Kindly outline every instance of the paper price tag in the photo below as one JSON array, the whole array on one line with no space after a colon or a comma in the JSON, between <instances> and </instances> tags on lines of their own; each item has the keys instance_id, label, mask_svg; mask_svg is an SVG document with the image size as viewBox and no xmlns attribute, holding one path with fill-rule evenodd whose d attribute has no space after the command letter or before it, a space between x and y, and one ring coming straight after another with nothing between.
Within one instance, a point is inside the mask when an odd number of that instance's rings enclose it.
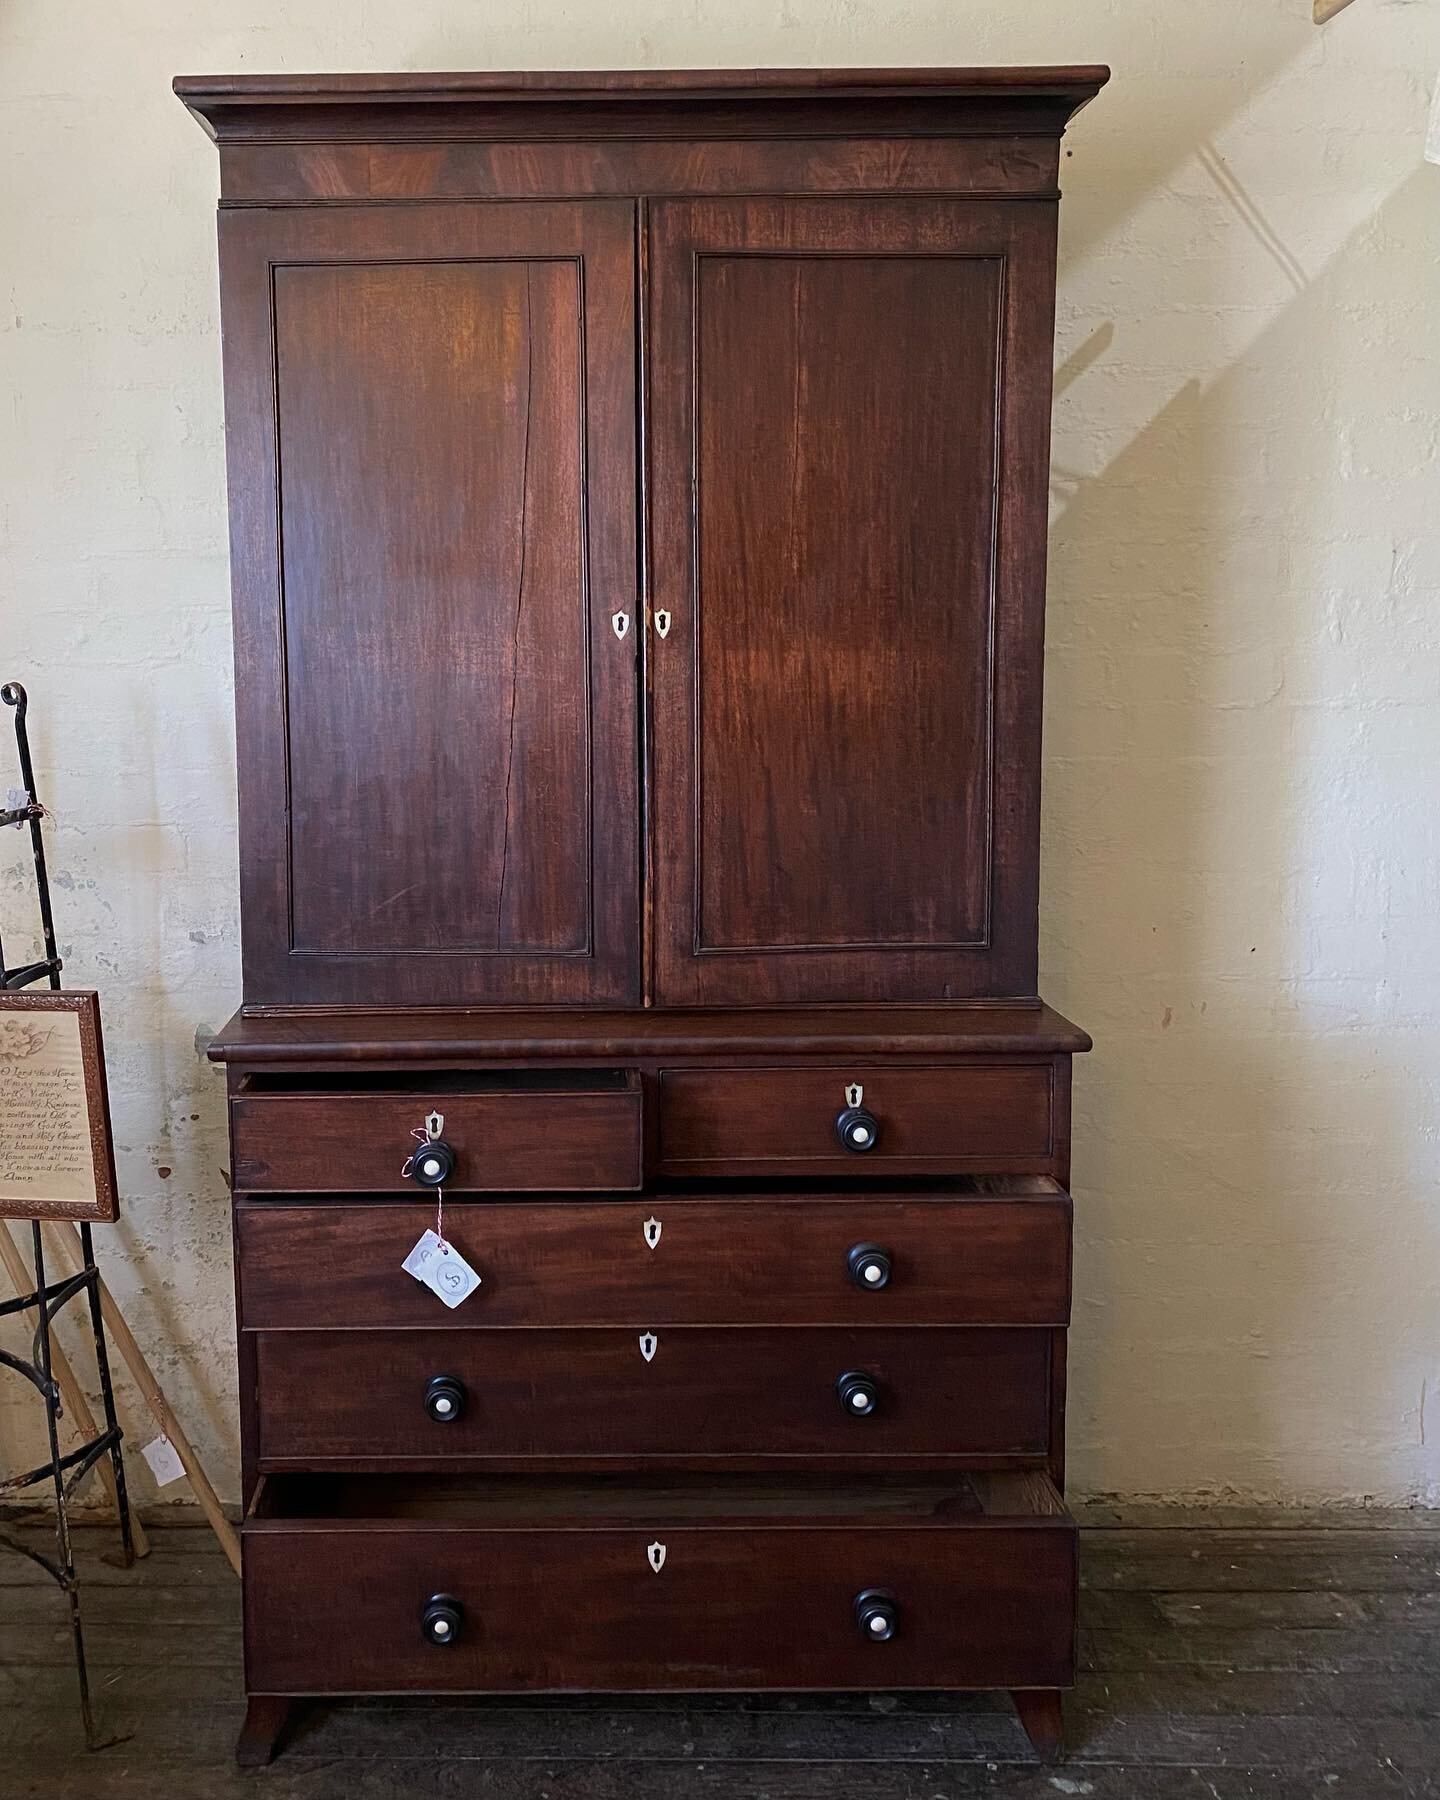
<instances>
[{"instance_id":1,"label":"paper price tag","mask_svg":"<svg viewBox=\"0 0 1440 1800\"><path fill-rule=\"evenodd\" d=\"M481 1278L452 1245L443 1241L433 1229L426 1229L401 1266L404 1270L433 1291L450 1308L456 1308L480 1286Z\"/></svg>"},{"instance_id":2,"label":"paper price tag","mask_svg":"<svg viewBox=\"0 0 1440 1800\"><path fill-rule=\"evenodd\" d=\"M142 1448L142 1456L151 1470L158 1487L164 1487L184 1476L185 1470L177 1451L167 1436L161 1435Z\"/></svg>"}]
</instances>

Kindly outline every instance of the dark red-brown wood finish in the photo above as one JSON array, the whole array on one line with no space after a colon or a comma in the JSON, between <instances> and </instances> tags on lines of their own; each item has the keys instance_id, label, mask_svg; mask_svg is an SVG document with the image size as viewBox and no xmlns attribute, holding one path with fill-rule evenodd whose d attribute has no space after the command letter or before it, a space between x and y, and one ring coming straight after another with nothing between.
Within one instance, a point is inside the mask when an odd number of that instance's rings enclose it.
<instances>
[{"instance_id":1,"label":"dark red-brown wood finish","mask_svg":"<svg viewBox=\"0 0 1440 1800\"><path fill-rule=\"evenodd\" d=\"M444 1311L399 1265L434 1214L424 1200L307 1202L283 1197L246 1198L237 1208L237 1230L245 1271L244 1328L266 1330L354 1326L440 1328L570 1326L768 1325L779 1316L796 1325L1066 1325L1070 1298L1070 1201L1049 1179L1002 1177L989 1181L927 1185L925 1192L827 1190L756 1197L742 1189L667 1191L622 1201L558 1194L546 1202L448 1202L445 1211L446 1237L482 1276L482 1290L459 1311ZM868 1244L884 1254L882 1286L869 1285L857 1274L854 1251Z\"/></svg>"},{"instance_id":2,"label":"dark red-brown wood finish","mask_svg":"<svg viewBox=\"0 0 1440 1800\"><path fill-rule=\"evenodd\" d=\"M187 77L175 89L218 141L240 786L244 1006L210 1047L229 1075L238 1306L249 1708L239 1758L266 1761L300 1695L587 1688L1009 1686L1040 1753L1059 1750L1059 1691L1074 1677L1075 1533L1060 1496L1070 1284L1070 1063L1090 1040L1036 998L1041 666L1057 180L1062 130L1108 74L1089 68ZM443 1201L416 1188L415 1133L438 1134L449 1170L442 1228L481 1286L453 1312L399 1266Z\"/></svg>"},{"instance_id":3,"label":"dark red-brown wood finish","mask_svg":"<svg viewBox=\"0 0 1440 1800\"><path fill-rule=\"evenodd\" d=\"M628 1001L639 997L635 634L617 635L611 619L633 616L635 549L633 206L600 202L528 206L225 212L220 222L239 722L243 945L247 998L291 1002Z\"/></svg>"},{"instance_id":4,"label":"dark red-brown wood finish","mask_svg":"<svg viewBox=\"0 0 1440 1800\"><path fill-rule=\"evenodd\" d=\"M1043 1482L997 1476L897 1484L737 1483L724 1508L671 1483L639 1487L514 1483L507 1489L438 1482L422 1500L381 1480L363 1494L310 1479L299 1493L273 1481L246 1544L252 1567L245 1608L251 1685L260 1692L544 1691L579 1687L698 1688L910 1688L940 1685L1060 1685L1074 1679L1075 1542L1054 1496ZM427 1639L420 1620L437 1589L454 1601L455 1628L443 1644ZM890 1604L895 1625L887 1636L867 1633L857 1618L856 1599L877 1590ZM347 1630L318 1632L292 1597L302 1590L320 1618L347 1618ZM356 1557L371 1578L353 1581Z\"/></svg>"},{"instance_id":5,"label":"dark red-brown wood finish","mask_svg":"<svg viewBox=\"0 0 1440 1800\"><path fill-rule=\"evenodd\" d=\"M1050 206L925 199L660 202L651 207L652 604L672 621L652 650L657 998L678 1005L1024 995L1034 992L1046 453L1051 312L1036 299L1053 291L1054 222Z\"/></svg>"}]
</instances>

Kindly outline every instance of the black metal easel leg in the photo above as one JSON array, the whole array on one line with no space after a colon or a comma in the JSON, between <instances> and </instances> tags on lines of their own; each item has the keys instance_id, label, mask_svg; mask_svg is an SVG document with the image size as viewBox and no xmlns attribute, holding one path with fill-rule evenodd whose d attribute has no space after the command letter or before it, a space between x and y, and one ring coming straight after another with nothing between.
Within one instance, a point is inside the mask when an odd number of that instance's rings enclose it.
<instances>
[{"instance_id":1,"label":"black metal easel leg","mask_svg":"<svg viewBox=\"0 0 1440 1800\"><path fill-rule=\"evenodd\" d=\"M93 1750L99 1747L90 1697L78 1584L74 1564L68 1509L67 1486L62 1465L58 1424L60 1408L59 1388L52 1375L49 1308L45 1304L46 1288L43 1241L39 1220L31 1222L33 1256L39 1317L36 1336L37 1365L42 1377L56 1515L57 1562L60 1573L60 1585L68 1600L72 1639L87 1748Z\"/></svg>"},{"instance_id":2,"label":"black metal easel leg","mask_svg":"<svg viewBox=\"0 0 1440 1800\"><path fill-rule=\"evenodd\" d=\"M26 1313L33 1304L38 1317L31 1362L0 1348L0 1365L31 1382L45 1402L49 1462L0 1483L0 1493L18 1493L49 1479L55 1496L57 1557L53 1561L8 1531L0 1530L0 1544L27 1557L55 1581L67 1599L87 1749L93 1751L124 1740L97 1736L89 1687L79 1593L68 1509L68 1490L106 1453L111 1459L125 1566L135 1560L133 1535L95 1261L89 1222L80 1223L84 1268L79 1276L50 1286L47 1281L40 1219L30 1220L36 1291L0 1303L0 1317ZM106 1427L73 1452L62 1456L59 1433L61 1394L53 1373L52 1315L86 1288ZM40 961L8 968L0 945L0 990L17 990L46 978L51 990L59 990L62 964L56 943L41 823L47 814L37 795L26 724L28 699L21 683L0 684L0 702L15 710L15 732L22 784L21 805L0 810L0 826L29 824L44 953Z\"/></svg>"},{"instance_id":3,"label":"black metal easel leg","mask_svg":"<svg viewBox=\"0 0 1440 1800\"><path fill-rule=\"evenodd\" d=\"M95 1355L104 1413L104 1430L112 1439L109 1452L114 1478L116 1506L121 1537L123 1566L129 1568L136 1561L121 1443L100 1300L98 1271L94 1259L90 1224L87 1220L80 1225L83 1259L87 1274L88 1299Z\"/></svg>"}]
</instances>

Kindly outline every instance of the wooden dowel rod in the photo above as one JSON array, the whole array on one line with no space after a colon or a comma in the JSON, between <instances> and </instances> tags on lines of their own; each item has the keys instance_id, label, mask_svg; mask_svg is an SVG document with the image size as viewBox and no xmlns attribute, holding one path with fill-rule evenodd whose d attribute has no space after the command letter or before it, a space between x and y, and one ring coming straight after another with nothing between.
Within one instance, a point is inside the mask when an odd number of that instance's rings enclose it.
<instances>
[{"instance_id":1,"label":"wooden dowel rod","mask_svg":"<svg viewBox=\"0 0 1440 1800\"><path fill-rule=\"evenodd\" d=\"M83 1391L65 1354L52 1332L51 1341L51 1367L67 1409L83 1441L88 1441L99 1435L99 1428ZM6 1226L0 1225L0 1257L18 1296L32 1291L35 1282ZM119 1500L112 1463L108 1452L95 1464L118 1520ZM140 1519L131 1508L131 1539L135 1557L140 1558L149 1554L150 1545Z\"/></svg>"},{"instance_id":2,"label":"wooden dowel rod","mask_svg":"<svg viewBox=\"0 0 1440 1800\"><path fill-rule=\"evenodd\" d=\"M225 1514L196 1454L102 1276L98 1282L102 1315L113 1339L157 1422L179 1456L191 1486L235 1573L240 1575L241 1561L238 1537ZM74 1268L83 1267L83 1248L77 1227L56 1224L53 1231Z\"/></svg>"},{"instance_id":3,"label":"wooden dowel rod","mask_svg":"<svg viewBox=\"0 0 1440 1800\"><path fill-rule=\"evenodd\" d=\"M1313 22L1318 25L1326 22L1348 6L1352 0L1314 0L1313 11Z\"/></svg>"}]
</instances>

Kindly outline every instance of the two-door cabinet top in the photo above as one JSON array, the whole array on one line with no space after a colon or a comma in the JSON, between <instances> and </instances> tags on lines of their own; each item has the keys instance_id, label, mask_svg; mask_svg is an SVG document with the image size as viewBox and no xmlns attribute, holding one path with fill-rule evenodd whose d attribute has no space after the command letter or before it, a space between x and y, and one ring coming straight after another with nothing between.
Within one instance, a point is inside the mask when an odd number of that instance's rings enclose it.
<instances>
[{"instance_id":1,"label":"two-door cabinet top","mask_svg":"<svg viewBox=\"0 0 1440 1800\"><path fill-rule=\"evenodd\" d=\"M221 261L237 674L245 989L248 1004L734 1007L1035 997L1041 686L1058 151L1066 120L1106 79L1103 68L181 78L175 88L222 146Z\"/></svg>"}]
</instances>

